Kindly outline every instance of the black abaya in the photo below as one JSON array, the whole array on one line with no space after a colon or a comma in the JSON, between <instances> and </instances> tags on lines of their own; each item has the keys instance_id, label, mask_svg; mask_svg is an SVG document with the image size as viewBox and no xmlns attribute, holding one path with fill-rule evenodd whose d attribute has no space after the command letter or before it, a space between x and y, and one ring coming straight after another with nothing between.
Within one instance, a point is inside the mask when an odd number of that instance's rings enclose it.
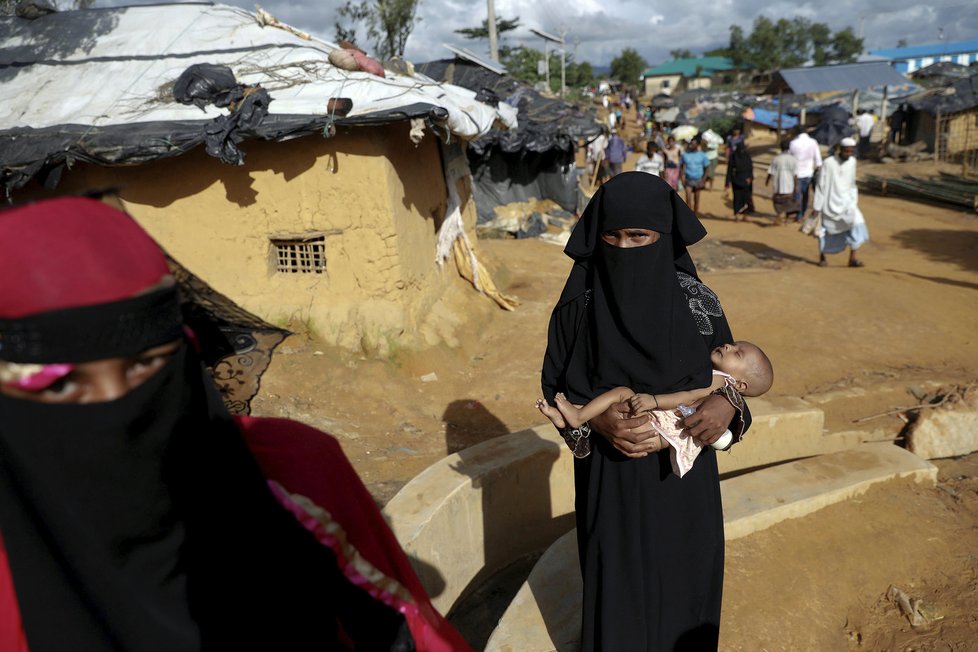
<instances>
[{"instance_id":1,"label":"black abaya","mask_svg":"<svg viewBox=\"0 0 978 652\"><path fill-rule=\"evenodd\" d=\"M705 234L695 217L663 181L642 173L625 173L607 183L591 201L565 250L577 261L552 317L542 380L544 394L549 402L559 390L579 404L618 384L654 394L709 385L709 349L733 339L720 309L701 310L703 286L678 279L677 271L696 277L685 247ZM715 451L707 446L684 478L672 474L668 450L639 459L626 459L597 433L591 434L593 453L575 462L577 533L584 585L581 651L715 650L718 638L723 574L723 525ZM638 251L613 251L599 239L602 231L625 227L653 229L662 234L659 241ZM645 182L632 174L655 180Z\"/></svg>"}]
</instances>

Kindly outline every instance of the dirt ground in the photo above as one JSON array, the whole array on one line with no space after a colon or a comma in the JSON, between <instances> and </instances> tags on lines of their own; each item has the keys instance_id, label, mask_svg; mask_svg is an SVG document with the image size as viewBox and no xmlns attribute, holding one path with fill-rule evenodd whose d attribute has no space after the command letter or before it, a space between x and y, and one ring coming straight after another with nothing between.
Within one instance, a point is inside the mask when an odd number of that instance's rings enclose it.
<instances>
[{"instance_id":1,"label":"dirt ground","mask_svg":"<svg viewBox=\"0 0 978 652\"><path fill-rule=\"evenodd\" d=\"M894 439L905 424L897 414L856 421L916 403L908 390L946 383L967 383L978 376L978 217L974 212L863 194L860 201L872 238L861 252L866 268L847 268L844 253L830 258L829 268L817 268L817 241L791 226L774 227L762 181L773 138L753 137L759 176L755 196L760 215L734 224L721 185L703 192L700 216L710 234L690 250L705 282L720 295L736 337L760 343L775 362L776 380L772 395L799 396L823 407L828 431L863 430L872 438ZM978 454L959 459L938 461L941 479L936 489L903 482L889 483L855 499L728 543L721 648L728 650L978 650ZM470 320L457 345L418 352L398 351L390 361L371 360L327 348L305 335L292 336L280 347L254 404L255 414L295 417L336 435L379 504L385 504L405 482L435 461L464 447L544 422L535 408L548 317L570 266L559 246L532 240L480 240L480 252L501 289L522 301L516 312L503 312L488 300L472 300L472 290L461 289L450 299ZM885 596L891 584L920 601L929 624L914 629ZM889 174L910 169L890 166Z\"/></svg>"}]
</instances>

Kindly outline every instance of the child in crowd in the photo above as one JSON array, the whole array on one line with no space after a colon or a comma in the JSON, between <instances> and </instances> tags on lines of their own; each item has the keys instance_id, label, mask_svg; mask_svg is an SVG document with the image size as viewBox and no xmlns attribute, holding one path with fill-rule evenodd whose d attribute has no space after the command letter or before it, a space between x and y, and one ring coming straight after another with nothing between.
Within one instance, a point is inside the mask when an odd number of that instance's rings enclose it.
<instances>
[{"instance_id":1,"label":"child in crowd","mask_svg":"<svg viewBox=\"0 0 978 652\"><path fill-rule=\"evenodd\" d=\"M626 387L618 387L601 394L583 406L575 406L560 392L555 397L556 407L550 406L542 399L537 399L536 406L558 428L578 428L584 423L602 413L614 404L628 402L632 416L648 411L654 428L669 444L673 471L681 477L691 468L701 446L698 442L682 435L676 424L682 418L694 412L686 405L704 398L719 389L730 386L743 396L754 397L767 393L773 382L773 367L767 355L758 347L750 342L741 341L717 347L710 354L713 370L713 381L709 387L666 394L639 394ZM723 449L729 445L729 438L723 437L712 446ZM683 412L682 416L676 415L676 410Z\"/></svg>"},{"instance_id":2,"label":"child in crowd","mask_svg":"<svg viewBox=\"0 0 978 652\"><path fill-rule=\"evenodd\" d=\"M685 189L686 204L691 207L694 213L699 214L699 205L700 193L704 185L709 162L708 156L703 152L699 150L700 143L696 139L688 143L687 151L681 155L680 173Z\"/></svg>"},{"instance_id":3,"label":"child in crowd","mask_svg":"<svg viewBox=\"0 0 978 652\"><path fill-rule=\"evenodd\" d=\"M635 170L640 171L659 176L664 168L664 158L659 150L659 146L653 141L648 141L646 148L646 153L638 159L635 165Z\"/></svg>"},{"instance_id":4,"label":"child in crowd","mask_svg":"<svg viewBox=\"0 0 978 652\"><path fill-rule=\"evenodd\" d=\"M666 146L663 151L665 162L665 168L661 176L673 189L677 189L679 182L682 151L676 142L675 138L671 135L667 137Z\"/></svg>"}]
</instances>

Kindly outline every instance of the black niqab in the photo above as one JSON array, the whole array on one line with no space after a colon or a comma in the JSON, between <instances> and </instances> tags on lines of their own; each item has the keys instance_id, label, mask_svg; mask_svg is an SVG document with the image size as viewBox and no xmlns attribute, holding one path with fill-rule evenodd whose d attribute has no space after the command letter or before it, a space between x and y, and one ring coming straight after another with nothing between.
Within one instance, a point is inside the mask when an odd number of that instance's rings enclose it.
<instances>
[{"instance_id":1,"label":"black niqab","mask_svg":"<svg viewBox=\"0 0 978 652\"><path fill-rule=\"evenodd\" d=\"M637 392L660 393L708 386L711 372L707 347L690 312L688 301L676 277L677 268L695 276L695 269L685 247L706 235L697 217L663 179L640 172L620 173L596 192L571 235L564 252L577 261L561 295L562 302L590 290L586 330L573 352L567 366L565 384L570 399L581 403L617 386L627 386ZM629 228L649 229L660 233L659 241L643 247L620 248L607 244L600 237L604 231Z\"/></svg>"}]
</instances>

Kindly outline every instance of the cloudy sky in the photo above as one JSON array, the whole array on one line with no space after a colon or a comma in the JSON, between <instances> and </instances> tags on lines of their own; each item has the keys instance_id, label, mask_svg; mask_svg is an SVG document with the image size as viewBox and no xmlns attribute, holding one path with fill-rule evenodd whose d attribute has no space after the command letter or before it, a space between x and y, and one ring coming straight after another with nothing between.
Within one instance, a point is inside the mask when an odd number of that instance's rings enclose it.
<instances>
[{"instance_id":1,"label":"cloudy sky","mask_svg":"<svg viewBox=\"0 0 978 652\"><path fill-rule=\"evenodd\" d=\"M599 66L606 65L626 47L635 48L652 66L668 59L670 49L685 48L697 53L727 44L730 24L740 24L748 34L755 18L762 14L774 19L799 16L828 24L833 31L849 27L864 37L866 50L895 47L901 38L913 45L945 42L978 39L978 0L862 0L708 0L702 3L685 0L550 0L495 0L495 12L503 18L520 17L521 29L507 35L506 42L512 45L525 44L542 50L542 40L528 31L533 27L556 35L565 29L568 53L576 53L576 58ZM419 62L451 56L442 43L464 46L478 53L488 53L488 42L464 40L452 30L480 25L487 14L486 0L420 0L416 25L407 43L406 59ZM332 41L335 33L336 9L344 3L339 0L257 0L264 8L283 21ZM96 6L135 4L134 0L96 0ZM256 0L224 0L230 4L253 10Z\"/></svg>"}]
</instances>

